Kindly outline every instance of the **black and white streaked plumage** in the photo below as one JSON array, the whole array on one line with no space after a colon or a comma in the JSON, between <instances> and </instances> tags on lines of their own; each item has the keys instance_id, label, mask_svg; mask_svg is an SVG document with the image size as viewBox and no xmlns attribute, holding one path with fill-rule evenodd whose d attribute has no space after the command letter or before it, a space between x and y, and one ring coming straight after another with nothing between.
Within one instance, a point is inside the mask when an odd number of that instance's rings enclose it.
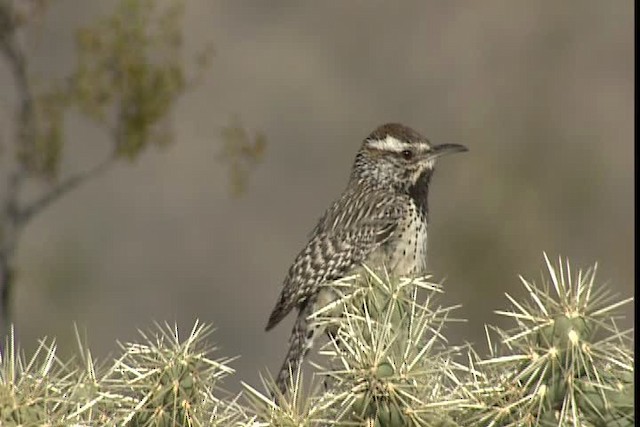
<instances>
[{"instance_id":1,"label":"black and white streaked plumage","mask_svg":"<svg viewBox=\"0 0 640 427\"><path fill-rule=\"evenodd\" d=\"M272 329L295 307L299 312L291 335L290 347L276 381L280 391L286 392L290 371L295 372L320 331L318 326L307 318L335 298L327 287L321 285L345 277L363 264L376 267L383 264L392 273L399 276L417 275L426 272L428 206L427 201L428 189L436 158L444 154L468 150L464 146L455 144L432 145L425 137L409 127L395 123L388 123L377 128L366 138L356 156L348 186L340 197L329 208L319 220L308 243L297 256L285 279L279 299L269 318L266 330Z\"/></svg>"}]
</instances>

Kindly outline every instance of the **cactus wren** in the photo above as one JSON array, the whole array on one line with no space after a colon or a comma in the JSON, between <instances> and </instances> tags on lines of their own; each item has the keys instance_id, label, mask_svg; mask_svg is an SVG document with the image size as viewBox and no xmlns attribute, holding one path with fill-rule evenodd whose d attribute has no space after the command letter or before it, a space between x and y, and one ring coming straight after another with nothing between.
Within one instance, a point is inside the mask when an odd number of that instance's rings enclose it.
<instances>
[{"instance_id":1,"label":"cactus wren","mask_svg":"<svg viewBox=\"0 0 640 427\"><path fill-rule=\"evenodd\" d=\"M443 154L467 151L465 146L454 144L433 145L421 134L403 124L389 123L376 128L364 141L356 156L348 184L342 195L328 209L320 219L312 233L310 240L298 255L289 270L277 303L270 316L265 330L273 329L294 307L299 310L290 339L290 347L276 381L278 388L285 393L291 372L296 372L321 328L307 317L338 297L328 288L319 286L349 275L363 263L373 266L384 264L389 271L398 276L416 275L426 272L426 256L428 211L427 196L435 159Z\"/></svg>"}]
</instances>

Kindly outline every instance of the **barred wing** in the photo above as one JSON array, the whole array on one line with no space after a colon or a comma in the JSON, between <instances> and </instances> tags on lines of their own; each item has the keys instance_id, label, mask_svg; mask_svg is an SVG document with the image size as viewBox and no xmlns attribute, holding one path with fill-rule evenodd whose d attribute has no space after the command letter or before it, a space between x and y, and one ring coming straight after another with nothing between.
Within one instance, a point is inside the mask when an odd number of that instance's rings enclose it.
<instances>
[{"instance_id":1,"label":"barred wing","mask_svg":"<svg viewBox=\"0 0 640 427\"><path fill-rule=\"evenodd\" d=\"M367 256L387 240L396 229L397 221L385 220L378 220L351 230L329 231L315 235L297 257L289 271L277 304L271 314L265 330L270 330L284 318L294 307L304 304L308 298L314 294L320 285L344 277L352 270L366 260Z\"/></svg>"}]
</instances>

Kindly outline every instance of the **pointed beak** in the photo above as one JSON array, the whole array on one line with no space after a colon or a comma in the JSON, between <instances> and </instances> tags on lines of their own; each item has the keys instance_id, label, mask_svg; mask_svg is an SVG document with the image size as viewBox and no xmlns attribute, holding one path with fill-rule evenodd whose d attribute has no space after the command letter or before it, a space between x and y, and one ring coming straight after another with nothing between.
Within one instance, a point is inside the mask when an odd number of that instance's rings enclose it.
<instances>
[{"instance_id":1,"label":"pointed beak","mask_svg":"<svg viewBox=\"0 0 640 427\"><path fill-rule=\"evenodd\" d=\"M442 145L437 145L431 148L428 153L428 156L431 160L436 158L444 155L468 151L468 148L462 145L458 144L440 144Z\"/></svg>"}]
</instances>

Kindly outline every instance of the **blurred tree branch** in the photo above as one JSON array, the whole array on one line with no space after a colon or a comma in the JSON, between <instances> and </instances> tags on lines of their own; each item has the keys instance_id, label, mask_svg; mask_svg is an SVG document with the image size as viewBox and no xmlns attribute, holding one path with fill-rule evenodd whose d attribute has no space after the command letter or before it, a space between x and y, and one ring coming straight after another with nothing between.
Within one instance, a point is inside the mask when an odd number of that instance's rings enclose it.
<instances>
[{"instance_id":1,"label":"blurred tree branch","mask_svg":"<svg viewBox=\"0 0 640 427\"><path fill-rule=\"evenodd\" d=\"M237 115L231 120L230 124L223 128L220 133L223 141L223 145L218 158L225 164L229 166L231 190L235 196L242 194L246 190L249 174L262 159L266 145L266 137L263 133L259 132L255 134L254 139L250 136Z\"/></svg>"},{"instance_id":2,"label":"blurred tree branch","mask_svg":"<svg viewBox=\"0 0 640 427\"><path fill-rule=\"evenodd\" d=\"M212 55L210 46L199 52L193 63L196 73L188 78L183 62L182 21L186 1L174 0L161 3L154 0L120 0L112 14L76 31L77 65L65 80L45 90L36 87L30 78L27 50L19 38L26 24L43 15L48 5L48 0L0 0L0 51L15 83L16 109L13 144L7 144L0 152L9 155L3 161L8 164L6 185L0 204L0 331L5 334L11 319L10 304L15 277L15 256L19 239L24 228L34 217L63 196L106 170L117 161L135 160L149 145L166 145L172 141L168 120L171 110L184 92L198 82ZM71 108L104 128L110 137L112 146L105 158L76 172L61 177L60 167L65 145L64 118ZM31 182L40 184L41 192L30 201L25 201L26 185Z\"/></svg>"}]
</instances>

